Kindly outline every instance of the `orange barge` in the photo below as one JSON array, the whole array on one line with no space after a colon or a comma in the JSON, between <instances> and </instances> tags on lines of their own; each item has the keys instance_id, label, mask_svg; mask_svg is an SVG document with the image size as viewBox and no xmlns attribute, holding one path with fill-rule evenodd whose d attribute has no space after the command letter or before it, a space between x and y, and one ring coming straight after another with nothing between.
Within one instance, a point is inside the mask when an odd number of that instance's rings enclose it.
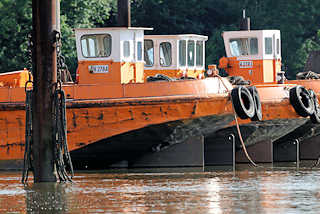
<instances>
[{"instance_id":1,"label":"orange barge","mask_svg":"<svg viewBox=\"0 0 320 214\"><path fill-rule=\"evenodd\" d=\"M303 117L299 120L290 120L289 113L286 121L283 116L278 115L278 110L272 111L263 107L264 116L271 114L280 120L269 120L265 116L264 121L245 124L240 126L247 146L252 146L260 142L272 144L276 149L278 142L283 144L283 142L291 144L298 140L303 140L319 134L317 127L320 122L319 117L320 110L318 100L320 92L319 80L286 80L284 74L285 72L281 70L281 42L279 30L255 30L246 29L238 31L227 31L222 34L225 46L226 56L221 58L219 62L219 68L223 69L234 79L240 78L248 81L259 88L259 84L264 88L275 84L279 87L292 84L299 86L294 89L290 89L289 96L290 103L287 105L293 105L298 114ZM216 139L220 139L229 134L237 132L235 127L228 127L213 134L212 138ZM259 91L262 101L267 95ZM271 99L273 99L279 95L274 93ZM298 96L295 92L300 91ZM275 150L270 146L271 150Z\"/></svg>"},{"instance_id":2,"label":"orange barge","mask_svg":"<svg viewBox=\"0 0 320 214\"><path fill-rule=\"evenodd\" d=\"M205 56L204 44L208 37L195 35L155 36L144 36L144 30L151 30L147 28L120 27L114 28L80 29L75 30L78 61L76 83L64 83L63 88L67 96L68 142L72 157L79 168L90 166L90 160L105 167L123 160L127 161L136 159L146 153L157 151L188 140L196 136L208 136L223 128L230 126L234 118L234 113L231 100L238 99L238 105L234 104L236 110L240 108L247 117L243 118L253 117L257 112L256 105L261 102L263 117L263 121L254 123L267 124L273 120L280 122L284 132L279 132L277 138L301 125L307 120L300 117L290 103L289 98L290 90L295 84L275 84L276 75L271 77L264 74L261 84L256 86L261 101L255 104L252 96L245 87L237 88L238 92L231 98L233 87L227 79L216 76L204 78L205 66L204 60ZM16 168L20 166L24 151L25 121L25 90L24 86L27 80L27 70L18 72L2 74L0 78L1 85L0 90L0 119L1 123L0 138L0 168ZM264 64L263 58L261 65L267 65L265 73L276 60ZM243 124L251 123L250 119L239 121ZM270 79L272 84L265 84ZM246 62L242 66L249 66ZM271 73L276 74L276 70Z\"/></svg>"}]
</instances>

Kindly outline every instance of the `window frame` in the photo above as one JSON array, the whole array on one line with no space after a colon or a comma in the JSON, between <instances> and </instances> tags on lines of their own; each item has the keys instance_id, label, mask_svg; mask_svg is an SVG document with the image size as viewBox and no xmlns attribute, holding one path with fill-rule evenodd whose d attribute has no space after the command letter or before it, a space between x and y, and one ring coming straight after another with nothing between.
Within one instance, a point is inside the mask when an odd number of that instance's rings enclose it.
<instances>
[{"instance_id":1,"label":"window frame","mask_svg":"<svg viewBox=\"0 0 320 214\"><path fill-rule=\"evenodd\" d=\"M254 56L259 54L259 45L258 38L256 37L250 37L248 38L249 42L249 46L250 54L248 55ZM253 49L252 48L252 41L255 40L256 40L256 51L254 54L252 50L255 50Z\"/></svg>"},{"instance_id":2,"label":"window frame","mask_svg":"<svg viewBox=\"0 0 320 214\"><path fill-rule=\"evenodd\" d=\"M129 40L125 40L125 42L124 40L122 46L123 50L122 48L123 53L123 57L126 58L126 59L131 57L131 48L130 41ZM128 55L126 55L126 44L128 44L127 48L128 46Z\"/></svg>"},{"instance_id":3,"label":"window frame","mask_svg":"<svg viewBox=\"0 0 320 214\"><path fill-rule=\"evenodd\" d=\"M137 41L137 51L136 49L137 53L137 55L136 53L137 59L135 60L139 61L143 61L143 46L142 41ZM140 45L140 53L139 50L139 43Z\"/></svg>"},{"instance_id":4,"label":"window frame","mask_svg":"<svg viewBox=\"0 0 320 214\"><path fill-rule=\"evenodd\" d=\"M111 56L112 52L112 35L107 33L101 33L99 34L85 34L80 37L80 45L82 57L87 58L107 58ZM95 56L89 56L90 50L90 48L88 40L90 37L94 37L95 51L100 51L96 48L98 47L97 36L102 36L100 35L104 35L103 40L102 38L103 49L106 50L105 43L105 38L109 37L110 39L110 50L108 55L104 56L99 56L99 55L95 53ZM85 56L83 52L84 49L83 48L82 42L84 39L84 37L86 37L88 38L85 38L87 51L88 52L88 56Z\"/></svg>"},{"instance_id":5,"label":"window frame","mask_svg":"<svg viewBox=\"0 0 320 214\"><path fill-rule=\"evenodd\" d=\"M255 56L259 55L259 38L257 37L240 37L236 38L230 38L228 42L229 42L230 55L233 57L238 57L251 56ZM248 54L242 54L242 50L239 48L238 41L245 40L246 40L246 46ZM239 54L240 55L233 54L233 51L231 50L235 50L231 47L231 41L236 41L238 46ZM252 43L250 42L254 40L258 41L257 42L257 52L253 54L251 45Z\"/></svg>"},{"instance_id":6,"label":"window frame","mask_svg":"<svg viewBox=\"0 0 320 214\"><path fill-rule=\"evenodd\" d=\"M273 49L273 38L271 37L265 37L264 40L264 50L265 48L264 53L266 55L272 55L274 50ZM271 49L267 49L267 44L267 40L272 42L270 42L270 46L268 48L272 48ZM267 52L267 50L271 50L271 53Z\"/></svg>"},{"instance_id":7,"label":"window frame","mask_svg":"<svg viewBox=\"0 0 320 214\"><path fill-rule=\"evenodd\" d=\"M196 60L195 53L196 49L195 51L196 44L195 46L195 40L188 40L187 45L187 66L190 67L195 67L196 62L195 62ZM193 57L192 55L193 61L192 59L193 63L192 65L190 64L189 63L189 42L192 42L193 46Z\"/></svg>"},{"instance_id":8,"label":"window frame","mask_svg":"<svg viewBox=\"0 0 320 214\"><path fill-rule=\"evenodd\" d=\"M162 67L168 67L172 66L172 60L173 62L172 55L173 57L172 52L172 46L171 42L167 41L162 41L164 42L160 42L159 47L159 65ZM169 54L170 52L170 57L169 64L167 65L162 65L161 62L161 45L165 43L166 44L170 44L170 50ZM165 56L164 57L165 59Z\"/></svg>"},{"instance_id":9,"label":"window frame","mask_svg":"<svg viewBox=\"0 0 320 214\"><path fill-rule=\"evenodd\" d=\"M112 52L112 36L109 34L104 34L107 35L103 37L103 44L105 48L105 40L108 36L110 38L109 41L110 45L110 49L109 54L105 54L107 55L103 57L110 57Z\"/></svg>"},{"instance_id":10,"label":"window frame","mask_svg":"<svg viewBox=\"0 0 320 214\"><path fill-rule=\"evenodd\" d=\"M179 62L179 66L184 67L188 66L187 65L187 41L186 39L182 39L180 40L179 41L179 56L178 58ZM181 60L183 57L181 57L181 54L182 53L184 52L184 60L184 64L181 64ZM182 47L181 43L184 42L184 51L182 51L181 53L181 48Z\"/></svg>"},{"instance_id":11,"label":"window frame","mask_svg":"<svg viewBox=\"0 0 320 214\"><path fill-rule=\"evenodd\" d=\"M145 48L147 47L146 45L146 41L151 41L152 43L152 51L153 49L152 54L152 64L149 64L145 63L144 66L149 67L153 67L155 63L155 50L154 41L151 39L144 39L144 43L143 54L147 53L146 52ZM146 57L144 57L144 61L146 62ZM147 56L149 56L148 54Z\"/></svg>"},{"instance_id":12,"label":"window frame","mask_svg":"<svg viewBox=\"0 0 320 214\"><path fill-rule=\"evenodd\" d=\"M195 47L196 51L195 49L196 54L194 55L196 55L195 64L196 67L203 67L204 65L204 41L198 40L196 40L195 43ZM199 51L201 57L198 57L198 45L199 43L201 48L200 53ZM200 64L198 64L198 58L201 58Z\"/></svg>"}]
</instances>

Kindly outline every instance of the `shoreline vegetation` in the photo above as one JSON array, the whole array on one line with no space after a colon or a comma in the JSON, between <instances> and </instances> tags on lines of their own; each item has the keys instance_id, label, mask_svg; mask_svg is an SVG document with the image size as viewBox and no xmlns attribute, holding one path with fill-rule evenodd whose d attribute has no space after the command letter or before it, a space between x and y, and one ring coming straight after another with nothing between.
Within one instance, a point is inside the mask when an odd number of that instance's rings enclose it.
<instances>
[{"instance_id":1,"label":"shoreline vegetation","mask_svg":"<svg viewBox=\"0 0 320 214\"><path fill-rule=\"evenodd\" d=\"M315 50L320 50L320 12L320 1L305 0L301 1L295 0L289 2L282 0L278 1L270 0L200 0L132 0L131 7L132 26L152 27L155 29L145 34L199 34L209 36L206 46L206 64L218 64L219 58L225 55L223 40L220 34L226 30L238 30L239 22L242 15L242 10L246 8L246 14L251 20L251 29L281 29L283 69L286 73L287 78L294 80L296 73L303 71L309 52ZM32 1L22 0L0 0L0 13L2 18L0 22L1 29L0 44L0 72L7 72L27 68L28 60L27 54L28 48L28 36L32 26ZM66 58L66 62L74 78L77 65L73 28L90 27L107 27L116 26L117 0L61 0L62 53Z\"/></svg>"}]
</instances>

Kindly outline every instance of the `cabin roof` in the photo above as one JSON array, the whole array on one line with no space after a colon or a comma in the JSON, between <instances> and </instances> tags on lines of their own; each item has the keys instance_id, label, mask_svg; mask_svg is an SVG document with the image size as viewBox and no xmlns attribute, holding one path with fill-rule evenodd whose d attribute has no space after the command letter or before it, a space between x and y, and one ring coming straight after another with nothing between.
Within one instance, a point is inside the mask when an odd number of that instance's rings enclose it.
<instances>
[{"instance_id":1,"label":"cabin roof","mask_svg":"<svg viewBox=\"0 0 320 214\"><path fill-rule=\"evenodd\" d=\"M265 33L280 32L280 30L272 29L268 30L254 30L246 31L242 30L238 31L225 31L221 34L231 35L229 34L234 35L236 34L241 35L248 35L248 33L254 34Z\"/></svg>"},{"instance_id":2,"label":"cabin roof","mask_svg":"<svg viewBox=\"0 0 320 214\"><path fill-rule=\"evenodd\" d=\"M196 38L202 40L206 40L204 41L208 40L208 36L199 35L195 34L180 34L178 35L145 35L144 37L147 39L180 39L188 37L189 38Z\"/></svg>"},{"instance_id":3,"label":"cabin roof","mask_svg":"<svg viewBox=\"0 0 320 214\"><path fill-rule=\"evenodd\" d=\"M119 30L153 30L153 28L141 27L106 27L104 28L76 28L73 30L78 31L102 31Z\"/></svg>"}]
</instances>

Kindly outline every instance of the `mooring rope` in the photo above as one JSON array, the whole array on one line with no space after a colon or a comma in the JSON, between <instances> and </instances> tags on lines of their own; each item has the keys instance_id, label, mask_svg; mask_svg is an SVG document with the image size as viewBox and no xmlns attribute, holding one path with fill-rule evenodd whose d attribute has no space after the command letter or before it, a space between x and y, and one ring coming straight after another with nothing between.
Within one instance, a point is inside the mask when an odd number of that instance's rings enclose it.
<instances>
[{"instance_id":1,"label":"mooring rope","mask_svg":"<svg viewBox=\"0 0 320 214\"><path fill-rule=\"evenodd\" d=\"M32 34L30 33L29 32L27 41L28 41L27 57L28 75L28 80L25 84L25 92L26 96L25 105L25 112L26 116L25 121L25 144L24 159L23 164L22 177L21 181L24 185L25 184L29 181L28 180L29 171L33 171L32 161L33 163L32 148L33 141L32 132L32 106L33 88L32 73L33 69L32 62L32 51L33 47ZM31 84L31 88L29 87L28 89L28 84Z\"/></svg>"},{"instance_id":2,"label":"mooring rope","mask_svg":"<svg viewBox=\"0 0 320 214\"><path fill-rule=\"evenodd\" d=\"M72 162L67 143L67 134L66 111L65 92L61 89L57 89L54 94L53 107L53 117L52 132L52 136L54 147L54 162L56 169L57 174L60 182L71 181L74 175ZM33 92L31 88L30 90L26 90L26 103L25 108L26 116L25 139L25 148L23 170L21 183L26 184L28 180L29 171L33 171L32 162L32 145L33 141L32 130L32 94ZM71 176L68 175L67 170L71 175Z\"/></svg>"},{"instance_id":3,"label":"mooring rope","mask_svg":"<svg viewBox=\"0 0 320 214\"><path fill-rule=\"evenodd\" d=\"M61 88L56 90L54 94L53 107L54 107L53 112L53 129L54 151L55 158L54 160L57 172L58 177L61 182L70 181L74 175L72 162L71 161L71 157L68 149L67 140L67 133L66 114L65 92ZM70 177L67 172L67 170L71 175Z\"/></svg>"},{"instance_id":4,"label":"mooring rope","mask_svg":"<svg viewBox=\"0 0 320 214\"><path fill-rule=\"evenodd\" d=\"M26 115L25 126L25 147L24 158L22 175L22 179L21 181L23 184L27 183L28 179L29 171L33 171L32 162L32 144L33 140L32 135L32 95L33 91L33 89L26 90L26 94L25 111ZM27 86L27 85L28 81L26 84L26 88Z\"/></svg>"},{"instance_id":5,"label":"mooring rope","mask_svg":"<svg viewBox=\"0 0 320 214\"><path fill-rule=\"evenodd\" d=\"M57 59L57 83L55 89L53 101L53 134L54 146L55 164L59 180L63 182L68 181L73 181L71 180L74 175L73 166L72 164L67 142L67 136L66 99L65 94L62 88L62 70L68 70L67 66L66 66L64 58L61 54L61 36L60 32L56 32L56 37ZM67 172L67 170L71 175L70 177Z\"/></svg>"},{"instance_id":6,"label":"mooring rope","mask_svg":"<svg viewBox=\"0 0 320 214\"><path fill-rule=\"evenodd\" d=\"M61 55L60 51L61 47L61 36L59 32L56 32L57 60L57 82L54 86L54 90L52 106L52 135L54 159L54 165L60 182L71 181L74 175L73 168L70 155L67 144L66 99L65 94L62 88L61 75L62 69L66 69L66 65L64 63L64 59ZM26 117L25 140L25 149L23 167L22 178L21 182L24 184L27 184L29 171L34 171L32 166L33 162L32 149L33 140L32 129L32 109L33 89L32 89L28 89L28 83L32 83L32 88L33 88L32 75L32 64L30 61L29 74L29 79L25 85L26 100L25 107ZM32 51L28 51L29 55L29 60L31 60L32 55ZM32 41L31 36L29 39L30 43L29 47L32 47ZM71 176L68 175L67 170L71 175Z\"/></svg>"},{"instance_id":7,"label":"mooring rope","mask_svg":"<svg viewBox=\"0 0 320 214\"><path fill-rule=\"evenodd\" d=\"M249 161L250 163L256 167L258 167L258 165L254 162L250 156L247 151L246 146L243 140L240 128L239 123L237 119L237 114L236 114L234 106L232 97L230 93L231 92L225 84L222 77L220 75L216 74L215 77L219 77L218 78L222 83L226 89L227 91L230 95L232 104L232 108L235 120L237 131L240 141L242 145L242 148L244 152L246 157Z\"/></svg>"}]
</instances>

